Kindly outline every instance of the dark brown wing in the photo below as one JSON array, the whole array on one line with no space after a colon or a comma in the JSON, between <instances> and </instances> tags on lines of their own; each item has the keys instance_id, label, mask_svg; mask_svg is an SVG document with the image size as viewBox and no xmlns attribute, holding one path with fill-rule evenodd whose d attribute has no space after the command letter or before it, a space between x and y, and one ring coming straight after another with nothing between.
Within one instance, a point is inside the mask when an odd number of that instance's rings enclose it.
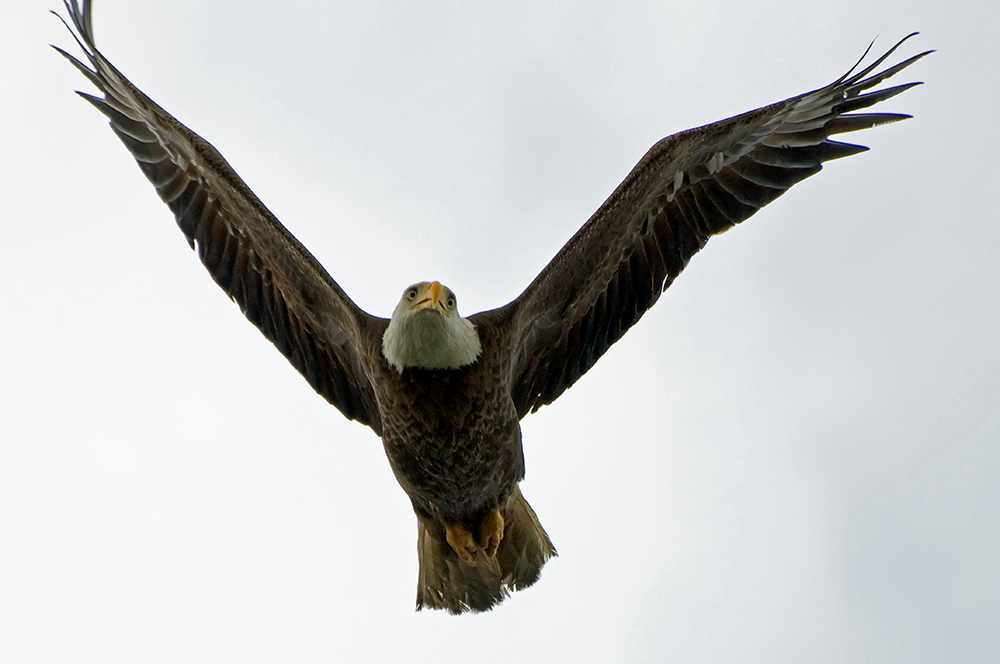
<instances>
[{"instance_id":1,"label":"dark brown wing","mask_svg":"<svg viewBox=\"0 0 1000 664\"><path fill-rule=\"evenodd\" d=\"M918 84L912 83L864 93L928 53L922 53L875 74L871 73L907 38L903 39L873 64L820 89L745 114L668 137L654 145L611 196L518 298L499 311L483 312L484 319L505 320L513 344L512 395L520 417L551 402L578 379L649 309L711 236L722 232L746 219L797 182L820 171L823 161L855 154L868 148L829 140L830 135L877 126L909 117L900 114L856 113Z\"/></svg>"},{"instance_id":2,"label":"dark brown wing","mask_svg":"<svg viewBox=\"0 0 1000 664\"><path fill-rule=\"evenodd\" d=\"M381 425L370 382L359 357L361 335L381 328L383 321L360 311L309 252L273 216L216 150L144 95L102 56L94 45L90 1L63 0L79 36L74 35L93 69L57 47L103 94L103 98L79 93L109 118L111 126L174 215L181 230L213 278L247 316L321 395L349 418L360 421L380 433Z\"/></svg>"}]
</instances>

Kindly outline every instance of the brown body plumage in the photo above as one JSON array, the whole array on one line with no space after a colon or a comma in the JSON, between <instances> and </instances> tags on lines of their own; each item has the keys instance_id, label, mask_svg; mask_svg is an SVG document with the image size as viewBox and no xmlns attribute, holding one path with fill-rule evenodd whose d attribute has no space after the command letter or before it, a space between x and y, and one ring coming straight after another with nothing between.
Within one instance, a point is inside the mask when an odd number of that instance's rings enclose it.
<instances>
[{"instance_id":1,"label":"brown body plumage","mask_svg":"<svg viewBox=\"0 0 1000 664\"><path fill-rule=\"evenodd\" d=\"M503 599L509 589L523 588L535 582L545 561L556 551L516 485L525 476L519 417L510 396L508 339L500 338L508 328L493 312L476 317L475 331L482 349L473 363L452 368L394 368L382 358L372 357L373 383L382 418L382 440L397 481L410 498L418 518L419 575L417 605L460 612L467 609L484 611ZM483 555L482 547L477 547L476 565L466 565L446 542L444 524L459 524L480 540L479 526L492 510L500 510L506 527L495 556Z\"/></svg>"},{"instance_id":2,"label":"brown body plumage","mask_svg":"<svg viewBox=\"0 0 1000 664\"><path fill-rule=\"evenodd\" d=\"M136 89L94 47L90 3L65 3L90 67L61 51L104 95L82 95L109 117L112 127L175 216L181 230L214 279L317 392L349 418L364 423L381 436L394 473L413 503L418 520L419 575L417 605L457 612L490 609L510 591L532 584L554 549L517 485L524 475L519 419L557 398L645 313L710 237L740 223L795 183L821 170L822 162L860 152L864 147L829 140L829 136L907 118L899 114L855 113L910 88L914 83L865 92L927 54L923 53L873 74L898 45L859 73L850 73L826 87L733 118L671 136L655 144L609 198L518 298L501 308L460 318L452 294L435 282L408 288L391 320L369 315L356 306L306 249L272 215L215 149Z\"/></svg>"}]
</instances>

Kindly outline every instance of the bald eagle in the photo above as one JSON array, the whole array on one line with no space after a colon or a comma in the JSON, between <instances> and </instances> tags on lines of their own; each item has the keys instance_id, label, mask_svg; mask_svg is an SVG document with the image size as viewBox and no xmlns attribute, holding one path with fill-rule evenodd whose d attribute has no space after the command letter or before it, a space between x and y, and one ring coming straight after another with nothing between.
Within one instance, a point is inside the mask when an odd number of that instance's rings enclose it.
<instances>
[{"instance_id":1,"label":"bald eagle","mask_svg":"<svg viewBox=\"0 0 1000 664\"><path fill-rule=\"evenodd\" d=\"M502 307L462 317L453 291L434 280L407 287L389 320L363 312L242 181L218 151L143 94L95 48L90 1L63 0L74 28L69 28L90 66L57 48L102 94L79 93L110 119L110 125L175 216L176 223L215 281L321 396L349 418L365 424L381 437L393 472L412 503L418 522L418 607L460 612L489 610L515 590L532 585L555 549L518 487L525 474L519 420L556 398L579 379L655 302L709 238L745 220L797 182L820 171L823 162L867 150L862 146L831 140L830 136L901 120L909 115L860 112L919 83L870 90L930 52L875 71L905 40L858 72L864 57L846 74L828 86L737 116L667 137L654 145L603 204L518 297Z\"/></svg>"}]
</instances>

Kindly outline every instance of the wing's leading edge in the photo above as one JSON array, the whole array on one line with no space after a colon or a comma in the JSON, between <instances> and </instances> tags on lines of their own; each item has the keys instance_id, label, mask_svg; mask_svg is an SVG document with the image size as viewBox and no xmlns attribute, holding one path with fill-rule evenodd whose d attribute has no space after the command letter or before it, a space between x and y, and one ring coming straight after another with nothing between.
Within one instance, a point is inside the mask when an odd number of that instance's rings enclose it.
<instances>
[{"instance_id":1,"label":"wing's leading edge","mask_svg":"<svg viewBox=\"0 0 1000 664\"><path fill-rule=\"evenodd\" d=\"M181 230L215 281L305 378L315 390L349 418L360 421L380 433L381 426L373 392L360 357L361 336L384 328L385 320L372 317L359 309L306 249L278 221L244 183L217 150L162 109L124 77L94 46L91 1L63 0L75 31L67 25L83 52L90 67L60 48L54 46L96 86L103 96L78 93L109 118L111 126L174 215Z\"/></svg>"},{"instance_id":2,"label":"wing's leading edge","mask_svg":"<svg viewBox=\"0 0 1000 664\"><path fill-rule=\"evenodd\" d=\"M521 417L551 402L576 381L649 309L711 236L725 231L746 219L797 182L820 171L823 162L867 150L862 146L831 140L832 135L873 127L911 117L895 113L857 113L919 84L911 83L865 92L931 52L921 53L872 74L911 34L870 65L854 73L856 67L830 85L757 110L670 136L654 145L601 207L561 250L519 297L501 309L481 314L508 321L514 359L511 380L514 402Z\"/></svg>"}]
</instances>

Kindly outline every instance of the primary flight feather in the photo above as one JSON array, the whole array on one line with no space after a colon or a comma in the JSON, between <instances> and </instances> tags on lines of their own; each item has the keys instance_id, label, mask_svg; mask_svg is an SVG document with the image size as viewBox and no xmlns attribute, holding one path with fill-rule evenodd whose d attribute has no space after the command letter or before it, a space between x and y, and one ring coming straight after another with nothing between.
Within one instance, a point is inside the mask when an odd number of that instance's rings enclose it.
<instances>
[{"instance_id":1,"label":"primary flight feather","mask_svg":"<svg viewBox=\"0 0 1000 664\"><path fill-rule=\"evenodd\" d=\"M831 140L829 136L905 119L907 115L860 112L917 84L871 89L930 52L920 53L880 71L875 71L905 39L870 65L827 86L739 116L670 136L655 144L605 202L518 297L502 307L462 318L453 291L437 282L421 282L406 289L390 319L369 315L353 302L312 255L283 227L214 148L143 94L96 50L91 1L63 0L89 66L57 47L98 89L102 96L79 93L109 118L111 126L175 216L180 229L215 281L316 390L347 417L365 424L381 437L394 474L411 501L418 520L418 606L458 612L488 610L513 591L533 584L555 549L517 486L524 475L519 419L554 400L577 380L649 309L709 238L746 219L797 182L820 171L823 162L866 150L861 146Z\"/></svg>"}]
</instances>

